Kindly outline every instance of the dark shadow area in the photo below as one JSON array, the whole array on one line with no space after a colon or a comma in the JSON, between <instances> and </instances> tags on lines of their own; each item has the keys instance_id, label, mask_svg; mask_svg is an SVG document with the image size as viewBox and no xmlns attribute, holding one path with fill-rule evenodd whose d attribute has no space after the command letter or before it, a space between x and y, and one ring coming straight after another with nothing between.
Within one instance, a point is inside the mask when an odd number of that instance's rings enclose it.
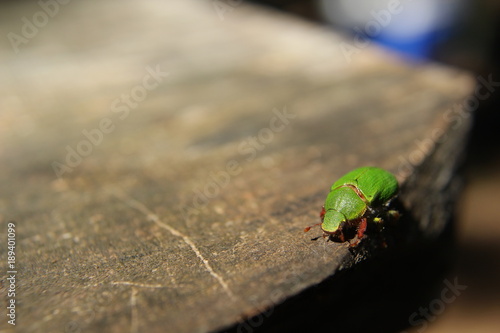
<instances>
[{"instance_id":1,"label":"dark shadow area","mask_svg":"<svg viewBox=\"0 0 500 333\"><path fill-rule=\"evenodd\" d=\"M481 168L485 166L494 163L498 165L500 160L500 149L498 149L500 142L498 127L500 123L500 114L499 110L500 106L500 23L499 21L494 29L495 35L491 51L484 60L484 67L477 74L488 80L491 79L491 95L481 103L477 111L474 115L474 121L467 148L466 170L473 171L477 168Z\"/></svg>"},{"instance_id":2,"label":"dark shadow area","mask_svg":"<svg viewBox=\"0 0 500 333\"><path fill-rule=\"evenodd\" d=\"M398 332L410 326L410 316L422 306L428 306L433 299L439 298L443 286L443 282L450 270L448 250L443 249L442 243L410 249L402 253L392 252L378 258L361 263L350 269L341 272L279 305L222 332L288 332L297 331L320 332ZM415 319L423 319L423 315L416 315Z\"/></svg>"},{"instance_id":3,"label":"dark shadow area","mask_svg":"<svg viewBox=\"0 0 500 333\"><path fill-rule=\"evenodd\" d=\"M443 283L451 271L454 256L453 233L451 226L443 233L440 240L432 243L414 240L410 245L400 245L409 239L403 235L416 225L405 211L406 217L400 225L407 226L398 230L388 230L377 237L370 237L368 242L362 243L354 251L371 258L339 272L315 286L308 289L265 311L221 332L357 332L399 332L410 326L410 318L421 306L427 307L433 299L440 298L442 289L447 286ZM368 248L373 249L371 242L382 241L388 242L388 248L367 254ZM422 315L417 313L413 318L415 323L425 319Z\"/></svg>"},{"instance_id":4,"label":"dark shadow area","mask_svg":"<svg viewBox=\"0 0 500 333\"><path fill-rule=\"evenodd\" d=\"M477 304L492 303L497 303L500 298L500 284L497 282L500 281L500 267L498 264L500 261L500 244L492 241L490 242L469 242L460 245L457 250L458 259L457 266L457 273L463 278L464 282L471 286L464 297L466 297L469 305L473 309Z\"/></svg>"},{"instance_id":5,"label":"dark shadow area","mask_svg":"<svg viewBox=\"0 0 500 333\"><path fill-rule=\"evenodd\" d=\"M500 71L496 70L491 72L483 74L483 77L491 76L499 85L495 91L493 91L491 97L481 103L476 113L474 114L473 125L468 142L465 167L468 172L476 173L485 167L492 164L499 164L500 158L500 149L498 149L500 141L498 134L499 133L500 115L499 109L500 107ZM500 60L500 51L498 56Z\"/></svg>"}]
</instances>

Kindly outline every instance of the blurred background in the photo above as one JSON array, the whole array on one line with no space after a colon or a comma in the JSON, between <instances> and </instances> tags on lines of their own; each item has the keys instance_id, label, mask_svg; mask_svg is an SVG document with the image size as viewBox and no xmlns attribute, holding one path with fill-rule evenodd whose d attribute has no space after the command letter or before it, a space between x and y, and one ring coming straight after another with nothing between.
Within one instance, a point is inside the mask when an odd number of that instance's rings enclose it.
<instances>
[{"instance_id":1,"label":"blurred background","mask_svg":"<svg viewBox=\"0 0 500 333\"><path fill-rule=\"evenodd\" d=\"M287 12L332 28L354 38L359 38L360 34L381 46L397 53L411 62L436 62L468 70L475 76L491 77L494 82L500 82L500 2L492 0L424 0L418 1L356 0L324 0L312 1L290 0L254 0L253 2ZM427 325L421 325L409 328L407 332L500 332L500 253L500 220L496 206L500 201L500 153L498 135L500 120L499 110L500 104L499 93L497 88L489 99L484 100L474 115L474 125L470 135L464 166L465 185L463 194L457 206L456 253L453 272L450 272L450 278L457 277L460 284L467 285L467 290ZM412 9L391 17L384 15L391 7L391 2ZM376 21L379 25L369 23Z\"/></svg>"}]
</instances>

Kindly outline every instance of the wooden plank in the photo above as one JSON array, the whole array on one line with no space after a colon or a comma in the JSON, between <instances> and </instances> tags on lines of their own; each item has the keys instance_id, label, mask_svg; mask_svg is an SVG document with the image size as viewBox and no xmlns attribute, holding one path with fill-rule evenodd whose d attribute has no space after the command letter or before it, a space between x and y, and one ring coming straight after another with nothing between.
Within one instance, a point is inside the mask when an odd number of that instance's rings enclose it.
<instances>
[{"instance_id":1,"label":"wooden plank","mask_svg":"<svg viewBox=\"0 0 500 333\"><path fill-rule=\"evenodd\" d=\"M359 50L348 63L339 45L353 42L312 24L241 4L221 19L211 5L194 1L136 2L89 1L60 5L59 11L15 52L11 42L0 53L2 128L0 136L2 172L1 202L3 235L8 221L15 221L17 233L17 330L52 332L203 332L228 328L239 331L283 327L301 318L279 314L293 297L306 297L313 286L340 275L337 270L369 263L391 250L402 252L409 245L439 239L451 217L449 207L457 193L455 171L469 121L462 104L473 88L468 74L436 65L406 64L371 46ZM405 210L404 226L392 232L388 250L373 238L350 250L346 244L310 240L319 230L304 234L302 228L317 222L320 208L332 182L346 171L361 165L376 165L394 172L402 185L400 198ZM25 4L2 5L1 30L22 35L22 16L30 20L42 7ZM270 325L242 321L267 309ZM335 281L336 288L349 285L345 277ZM2 318L1 329L12 328ZM5 249L2 245L2 265L6 263ZM360 284L370 278L361 274Z\"/></svg>"}]
</instances>

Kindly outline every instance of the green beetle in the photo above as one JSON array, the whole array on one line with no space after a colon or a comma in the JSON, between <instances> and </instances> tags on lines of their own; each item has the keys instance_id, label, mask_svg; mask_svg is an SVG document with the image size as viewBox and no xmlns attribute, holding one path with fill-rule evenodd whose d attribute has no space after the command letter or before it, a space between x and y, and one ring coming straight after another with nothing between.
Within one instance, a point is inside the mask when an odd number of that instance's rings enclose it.
<instances>
[{"instance_id":1,"label":"green beetle","mask_svg":"<svg viewBox=\"0 0 500 333\"><path fill-rule=\"evenodd\" d=\"M389 172L377 167L360 167L344 175L333 184L320 214L321 222L315 225L320 225L324 233L323 237L327 237L336 242L342 242L349 241L357 236L357 240L350 245L356 246L364 235L369 223L374 223L381 227L385 219L396 219L400 216L397 211L389 209L389 205L398 193L398 183L395 177ZM308 231L313 227L307 227L304 231Z\"/></svg>"}]
</instances>

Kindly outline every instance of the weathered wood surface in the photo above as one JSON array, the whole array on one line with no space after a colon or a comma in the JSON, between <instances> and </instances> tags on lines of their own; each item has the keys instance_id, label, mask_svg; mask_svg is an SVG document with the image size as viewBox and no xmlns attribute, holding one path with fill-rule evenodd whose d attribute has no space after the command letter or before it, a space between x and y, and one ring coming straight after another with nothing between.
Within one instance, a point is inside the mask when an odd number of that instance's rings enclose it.
<instances>
[{"instance_id":1,"label":"weathered wood surface","mask_svg":"<svg viewBox=\"0 0 500 333\"><path fill-rule=\"evenodd\" d=\"M371 46L362 49L348 62L338 45L351 41L311 24L255 9L243 3L220 18L210 3L193 1L139 2L85 1L61 5L57 14L15 53L7 38L0 54L1 143L1 200L2 236L8 221L15 221L17 229L17 332L205 332L229 327L264 310L275 309L278 304L335 274L338 269L369 258L379 243L367 241L351 252L346 244L310 240L319 230L304 234L303 228L318 221L318 213L331 183L344 172L361 165L376 165L394 172L403 185L401 199L407 211L404 221L413 221L410 237L389 244L396 248L413 240L438 238L449 220L454 172L469 118L461 114L464 98L474 90L467 74L435 65L408 65ZM23 16L29 19L41 9L36 5L11 3L1 5L1 32L22 34ZM3 311L0 327L9 331ZM6 262L2 239L2 268ZM259 321L244 329L258 329Z\"/></svg>"}]
</instances>

